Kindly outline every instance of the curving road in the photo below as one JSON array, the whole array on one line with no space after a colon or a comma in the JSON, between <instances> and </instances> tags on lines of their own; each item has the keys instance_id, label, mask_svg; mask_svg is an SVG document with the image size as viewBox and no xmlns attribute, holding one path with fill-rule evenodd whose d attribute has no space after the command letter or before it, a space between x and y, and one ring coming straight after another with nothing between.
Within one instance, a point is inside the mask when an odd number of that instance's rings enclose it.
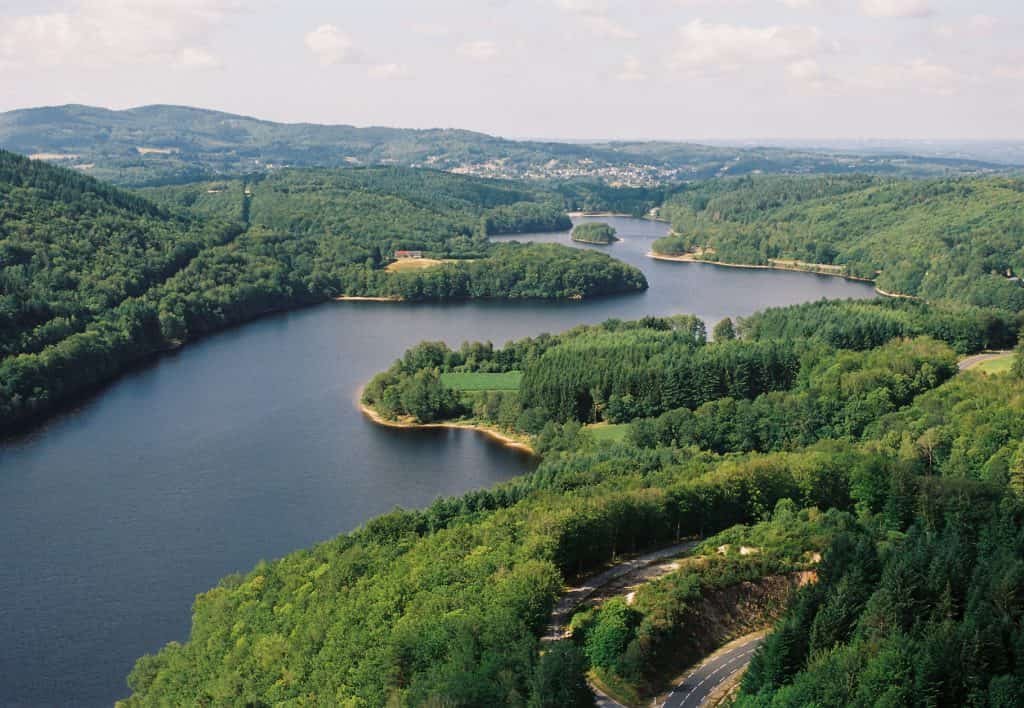
<instances>
[{"instance_id":1,"label":"curving road","mask_svg":"<svg viewBox=\"0 0 1024 708\"><path fill-rule=\"evenodd\" d=\"M986 361L1003 357L1014 352L1011 350L996 351L986 352L966 357L958 362L958 368L962 371L968 370Z\"/></svg>"},{"instance_id":2,"label":"curving road","mask_svg":"<svg viewBox=\"0 0 1024 708\"><path fill-rule=\"evenodd\" d=\"M759 633L756 637L740 641L708 659L686 677L669 695L663 706L667 708L696 708L705 704L712 692L725 681L747 666L756 650L764 640L764 636Z\"/></svg>"},{"instance_id":3,"label":"curving road","mask_svg":"<svg viewBox=\"0 0 1024 708\"><path fill-rule=\"evenodd\" d=\"M541 640L552 641L567 638L566 621L581 604L604 586L629 574L660 561L687 553L697 545L698 541L688 541L649 553L617 564L595 575L588 577L581 585L571 588L564 593L552 612L546 634Z\"/></svg>"}]
</instances>

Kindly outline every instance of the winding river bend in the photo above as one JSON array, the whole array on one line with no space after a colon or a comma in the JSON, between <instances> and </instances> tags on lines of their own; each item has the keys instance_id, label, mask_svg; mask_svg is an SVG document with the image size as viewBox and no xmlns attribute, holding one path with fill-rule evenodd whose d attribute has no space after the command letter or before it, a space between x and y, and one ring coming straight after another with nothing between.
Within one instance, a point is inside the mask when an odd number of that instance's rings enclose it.
<instances>
[{"instance_id":1,"label":"winding river bend","mask_svg":"<svg viewBox=\"0 0 1024 708\"><path fill-rule=\"evenodd\" d=\"M358 387L417 341L508 340L616 317L694 313L708 321L821 298L874 297L872 286L826 276L653 261L646 257L652 241L667 232L665 223L609 217L622 239L606 252L643 269L652 285L646 293L584 302L420 304L338 303L272 316L196 343L126 376L94 398L26 436L0 445L0 704L106 705L128 693L124 680L136 657L187 637L192 599L228 573L248 571L259 559L271 559L349 530L394 506L421 507L438 497L490 485L531 470L532 459L466 430L411 431L377 427L362 417L353 403ZM571 243L567 233L534 235L528 239Z\"/></svg>"}]
</instances>

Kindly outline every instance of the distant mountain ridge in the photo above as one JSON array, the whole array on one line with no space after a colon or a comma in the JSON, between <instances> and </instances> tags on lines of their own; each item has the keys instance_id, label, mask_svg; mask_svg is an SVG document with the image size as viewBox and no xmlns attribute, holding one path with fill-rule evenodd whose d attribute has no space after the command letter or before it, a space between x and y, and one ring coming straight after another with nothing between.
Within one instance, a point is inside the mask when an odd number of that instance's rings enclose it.
<instances>
[{"instance_id":1,"label":"distant mountain ridge","mask_svg":"<svg viewBox=\"0 0 1024 708\"><path fill-rule=\"evenodd\" d=\"M580 143L511 140L461 129L411 129L302 123L286 124L211 110L181 106L155 105L116 111L77 104L16 110L0 114L0 148L60 163L115 183L136 186L181 182L224 175L240 175L286 167L343 167L392 164L431 168L478 176L543 180L590 179L618 185L643 186L728 175L759 173L865 173L891 175L977 174L1004 171L1007 166L973 160L893 154L852 155L783 148L713 146L666 142L614 142Z\"/></svg>"}]
</instances>

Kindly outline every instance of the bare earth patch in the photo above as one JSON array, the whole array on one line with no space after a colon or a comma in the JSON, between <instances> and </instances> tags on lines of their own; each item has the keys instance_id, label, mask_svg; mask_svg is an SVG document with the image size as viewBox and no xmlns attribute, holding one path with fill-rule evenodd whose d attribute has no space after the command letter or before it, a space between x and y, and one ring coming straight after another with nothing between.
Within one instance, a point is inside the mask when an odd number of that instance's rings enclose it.
<instances>
[{"instance_id":1,"label":"bare earth patch","mask_svg":"<svg viewBox=\"0 0 1024 708\"><path fill-rule=\"evenodd\" d=\"M403 272L424 270L442 265L453 261L447 260L424 258L418 259L403 259L397 260L388 265L385 270L389 272Z\"/></svg>"}]
</instances>

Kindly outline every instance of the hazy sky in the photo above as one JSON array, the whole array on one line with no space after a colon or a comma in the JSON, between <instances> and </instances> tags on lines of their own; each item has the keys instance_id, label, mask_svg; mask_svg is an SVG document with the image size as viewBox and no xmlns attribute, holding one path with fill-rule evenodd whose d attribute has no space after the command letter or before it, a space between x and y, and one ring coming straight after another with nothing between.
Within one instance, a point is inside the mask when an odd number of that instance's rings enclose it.
<instances>
[{"instance_id":1,"label":"hazy sky","mask_svg":"<svg viewBox=\"0 0 1024 708\"><path fill-rule=\"evenodd\" d=\"M292 0L0 0L0 110L78 102L119 108L155 103L196 105L277 120L413 127L463 127L512 137L721 139L751 137L802 138L1024 138L1024 2L1017 0Z\"/></svg>"}]
</instances>

